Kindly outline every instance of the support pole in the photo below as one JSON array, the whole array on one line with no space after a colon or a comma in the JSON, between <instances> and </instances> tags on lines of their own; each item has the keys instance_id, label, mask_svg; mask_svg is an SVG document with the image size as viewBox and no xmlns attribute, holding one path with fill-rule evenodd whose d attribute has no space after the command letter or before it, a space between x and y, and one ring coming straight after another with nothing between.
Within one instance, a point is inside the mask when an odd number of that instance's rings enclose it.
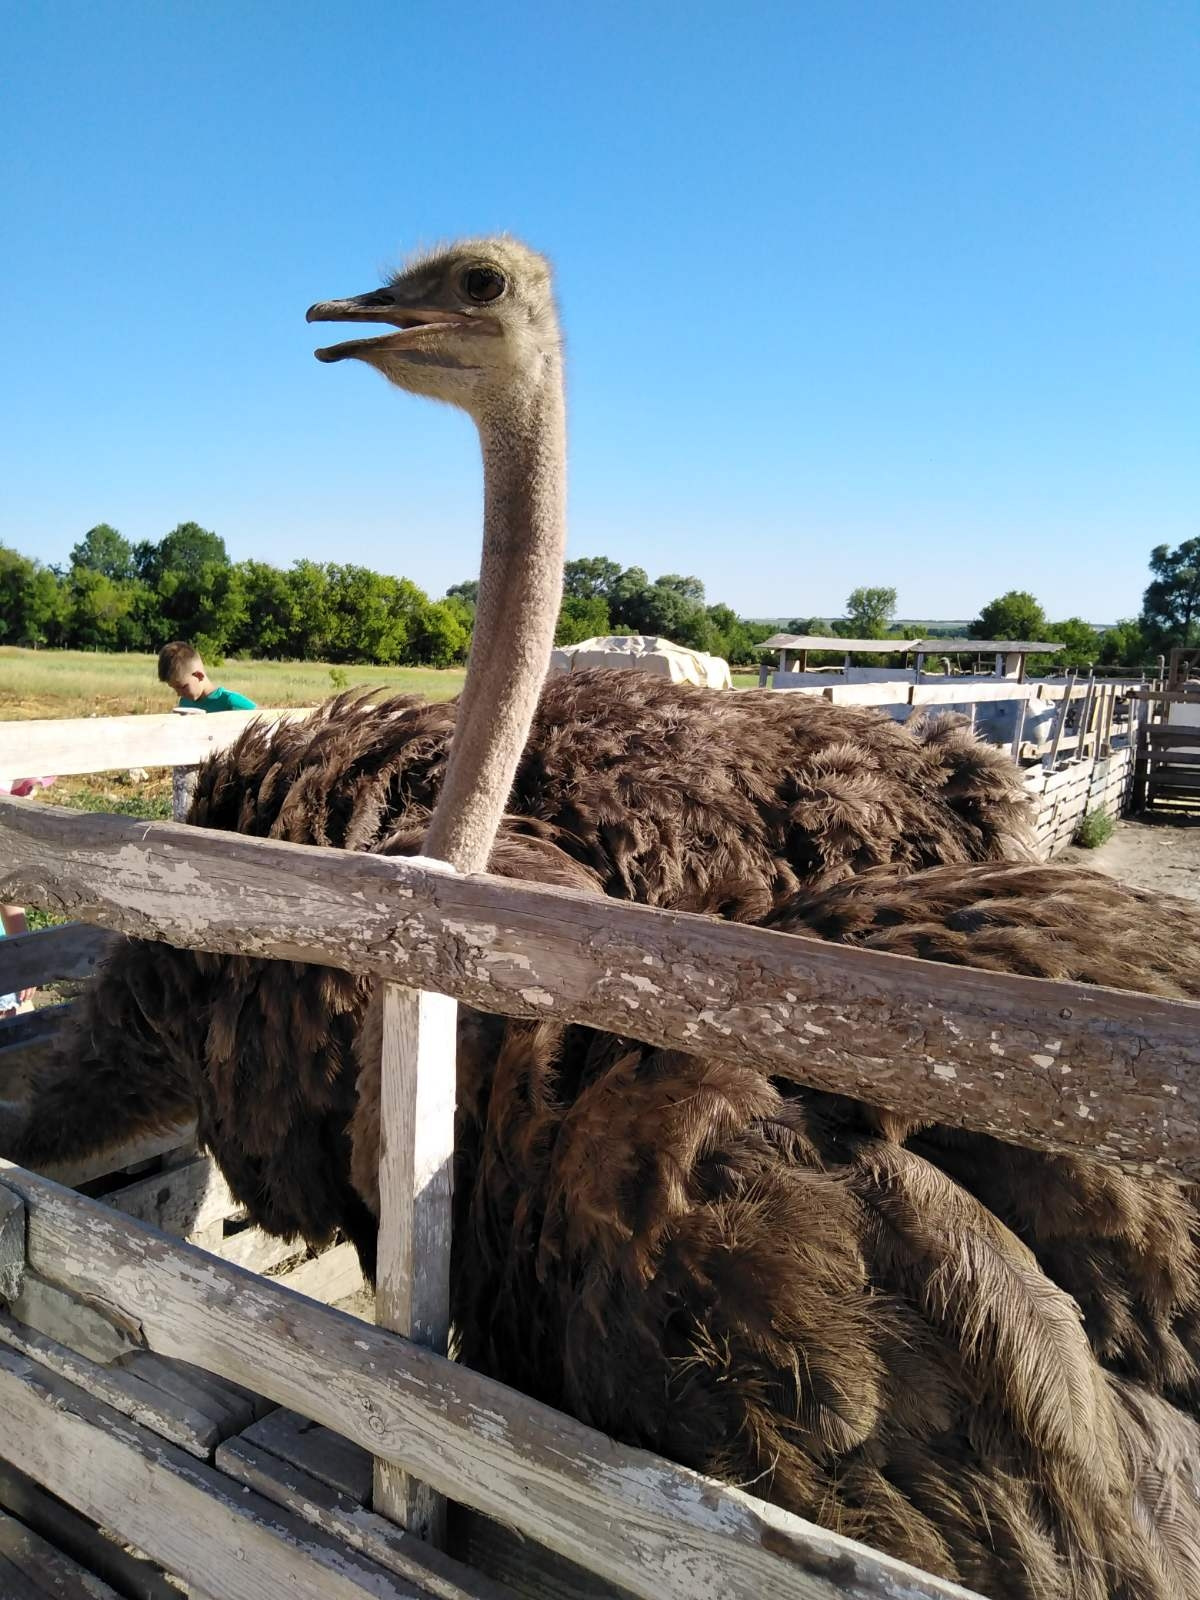
<instances>
[{"instance_id":1,"label":"support pole","mask_svg":"<svg viewBox=\"0 0 1200 1600\"><path fill-rule=\"evenodd\" d=\"M452 1173L456 1087L457 1003L451 998L389 982L382 985L379 1193L380 1213L376 1307L376 1324L445 1355L449 1340ZM440 1546L445 1542L446 1500L402 1471L378 1459L374 1471L374 1509L416 1535Z\"/></svg>"},{"instance_id":2,"label":"support pole","mask_svg":"<svg viewBox=\"0 0 1200 1600\"><path fill-rule=\"evenodd\" d=\"M177 822L186 822L197 779L198 767L172 767L172 819Z\"/></svg>"},{"instance_id":3,"label":"support pole","mask_svg":"<svg viewBox=\"0 0 1200 1600\"><path fill-rule=\"evenodd\" d=\"M1058 757L1059 748L1077 678L1077 669L1069 669L1062 699L1051 746L1044 760L1044 770L1048 773L1053 771Z\"/></svg>"}]
</instances>

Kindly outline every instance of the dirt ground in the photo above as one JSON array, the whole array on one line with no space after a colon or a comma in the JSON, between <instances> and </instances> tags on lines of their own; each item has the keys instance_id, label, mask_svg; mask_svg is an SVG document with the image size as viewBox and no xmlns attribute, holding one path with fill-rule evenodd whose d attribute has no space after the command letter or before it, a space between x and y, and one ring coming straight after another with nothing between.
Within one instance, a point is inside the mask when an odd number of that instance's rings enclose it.
<instances>
[{"instance_id":1,"label":"dirt ground","mask_svg":"<svg viewBox=\"0 0 1200 1600\"><path fill-rule=\"evenodd\" d=\"M1056 859L1101 870L1129 886L1200 901L1200 813L1190 815L1181 812L1174 817L1144 816L1119 822L1112 838L1100 848L1087 850L1072 846Z\"/></svg>"}]
</instances>

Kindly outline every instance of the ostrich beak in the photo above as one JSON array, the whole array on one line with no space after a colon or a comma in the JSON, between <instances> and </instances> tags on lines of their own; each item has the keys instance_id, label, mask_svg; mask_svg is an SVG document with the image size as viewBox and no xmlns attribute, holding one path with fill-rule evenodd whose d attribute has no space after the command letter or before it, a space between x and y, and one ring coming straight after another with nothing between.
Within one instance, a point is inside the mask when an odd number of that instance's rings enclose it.
<instances>
[{"instance_id":1,"label":"ostrich beak","mask_svg":"<svg viewBox=\"0 0 1200 1600\"><path fill-rule=\"evenodd\" d=\"M440 309L401 304L392 290L384 289L346 299L315 303L306 312L306 322L332 321L385 323L397 326L399 333L349 341L318 349L314 353L322 362L333 362L349 357L363 356L370 351L420 346L428 343L428 336L442 334L466 327L480 327L470 316Z\"/></svg>"}]
</instances>

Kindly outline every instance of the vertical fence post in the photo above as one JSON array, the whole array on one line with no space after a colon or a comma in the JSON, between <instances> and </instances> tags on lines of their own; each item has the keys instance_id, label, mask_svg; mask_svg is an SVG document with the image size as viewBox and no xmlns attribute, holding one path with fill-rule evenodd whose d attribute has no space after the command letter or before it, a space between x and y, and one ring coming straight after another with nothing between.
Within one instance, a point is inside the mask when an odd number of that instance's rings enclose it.
<instances>
[{"instance_id":1,"label":"vertical fence post","mask_svg":"<svg viewBox=\"0 0 1200 1600\"><path fill-rule=\"evenodd\" d=\"M380 1213L376 1309L376 1324L445 1355L449 1339L452 1175L456 1089L457 1002L443 995L415 990L393 982L382 984L379 1189ZM374 1508L414 1534L440 1546L445 1540L445 1499L391 1464L376 1460L374 1472Z\"/></svg>"},{"instance_id":2,"label":"vertical fence post","mask_svg":"<svg viewBox=\"0 0 1200 1600\"><path fill-rule=\"evenodd\" d=\"M198 767L172 767L172 819L178 822L185 821L189 810L197 779Z\"/></svg>"},{"instance_id":3,"label":"vertical fence post","mask_svg":"<svg viewBox=\"0 0 1200 1600\"><path fill-rule=\"evenodd\" d=\"M1018 703L1016 718L1015 730L1011 748L1011 754L1013 761L1019 763L1021 743L1024 725L1026 718L1028 702L1028 698L1022 698Z\"/></svg>"},{"instance_id":4,"label":"vertical fence post","mask_svg":"<svg viewBox=\"0 0 1200 1600\"><path fill-rule=\"evenodd\" d=\"M1086 692L1077 727L1076 759L1081 760L1086 758L1086 747L1096 689L1096 679L1094 667L1090 671Z\"/></svg>"},{"instance_id":5,"label":"vertical fence post","mask_svg":"<svg viewBox=\"0 0 1200 1600\"><path fill-rule=\"evenodd\" d=\"M1069 669L1066 675L1067 679L1056 723L1051 747L1044 760L1044 770L1048 773L1052 771L1057 760L1059 748L1077 677L1077 669Z\"/></svg>"}]
</instances>

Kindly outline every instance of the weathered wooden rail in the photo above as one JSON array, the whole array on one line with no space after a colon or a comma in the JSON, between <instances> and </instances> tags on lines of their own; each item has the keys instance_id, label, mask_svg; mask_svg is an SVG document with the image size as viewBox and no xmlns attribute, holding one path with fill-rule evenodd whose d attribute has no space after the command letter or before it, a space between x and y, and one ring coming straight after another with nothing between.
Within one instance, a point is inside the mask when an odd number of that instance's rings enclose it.
<instances>
[{"instance_id":1,"label":"weathered wooden rail","mask_svg":"<svg viewBox=\"0 0 1200 1600\"><path fill-rule=\"evenodd\" d=\"M1139 1170L1200 1179L1200 1008L1183 1002L958 969L485 876L460 877L436 862L377 858L0 799L0 897L60 909L82 922L0 943L0 986L86 976L120 933L200 949L327 964L386 980L382 1094L391 1159L382 1165L380 1316L413 1338L369 1326L239 1266L262 1260L221 1235L232 1202L210 1162L185 1152L166 1173L128 1181L102 1204L5 1164L0 1167L0 1295L32 1317L57 1294L80 1306L95 1347L81 1354L14 1316L0 1318L0 1455L183 1578L206 1600L443 1596L447 1600L652 1597L656 1600L966 1600L966 1592L646 1453L626 1448L421 1346L444 1336L449 1236L429 1226L444 1215L453 1114L453 1000L516 1017L553 1015L660 1045L755 1063L764 1071L1047 1149L1086 1152ZM226 1438L190 1406L186 1377L169 1404L151 1381L164 1359L186 1363L309 1418L375 1460L375 1512L273 1455L253 1432ZM81 755L67 723L21 745L29 723L0 727L0 771L75 771L132 765L192 765L253 717L110 719L139 729L83 726ZM437 1534L444 1502L452 1502L450 1542L483 1573L377 1515L381 1508ZM119 1369L101 1360L109 1340L147 1364ZM1106 722L1090 713L1076 739L1103 739ZM170 1238L154 1225L192 1234L217 1255Z\"/></svg>"},{"instance_id":2,"label":"weathered wooden rail","mask_svg":"<svg viewBox=\"0 0 1200 1600\"><path fill-rule=\"evenodd\" d=\"M439 864L330 851L166 823L145 823L16 800L0 800L0 893L61 909L132 935L200 949L321 963L451 995L488 1011L517 1016L555 1016L662 1045L756 1063L771 1073L1043 1148L1086 1152L1190 1180L1200 1177L1200 1005L1066 983L958 968L488 876L461 878Z\"/></svg>"}]
</instances>

